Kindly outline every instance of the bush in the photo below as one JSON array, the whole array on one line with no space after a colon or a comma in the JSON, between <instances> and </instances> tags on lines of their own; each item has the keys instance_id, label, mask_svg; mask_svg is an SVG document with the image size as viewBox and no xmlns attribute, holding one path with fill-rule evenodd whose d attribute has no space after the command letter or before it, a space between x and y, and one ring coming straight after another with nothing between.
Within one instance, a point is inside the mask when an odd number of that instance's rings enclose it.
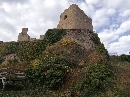
<instances>
[{"instance_id":1,"label":"bush","mask_svg":"<svg viewBox=\"0 0 130 97\"><path fill-rule=\"evenodd\" d=\"M123 55L120 56L120 60L124 62L125 61L130 62L130 55L121 54Z\"/></svg>"},{"instance_id":2,"label":"bush","mask_svg":"<svg viewBox=\"0 0 130 97\"><path fill-rule=\"evenodd\" d=\"M91 39L95 44L100 45L101 44L100 39L101 38L99 38L97 33L92 33Z\"/></svg>"},{"instance_id":3,"label":"bush","mask_svg":"<svg viewBox=\"0 0 130 97\"><path fill-rule=\"evenodd\" d=\"M109 66L100 64L96 65L89 65L88 67L88 71L86 75L86 78L81 84L76 87L78 87L78 91L80 91L80 97L89 97L95 94L97 95L98 93L107 91L108 89L112 88L113 84L112 81L112 77L113 73L110 69Z\"/></svg>"},{"instance_id":4,"label":"bush","mask_svg":"<svg viewBox=\"0 0 130 97\"><path fill-rule=\"evenodd\" d=\"M114 97L130 97L130 90L126 89L124 89L117 91L114 95Z\"/></svg>"},{"instance_id":5,"label":"bush","mask_svg":"<svg viewBox=\"0 0 130 97\"><path fill-rule=\"evenodd\" d=\"M58 88L61 84L63 80L67 73L67 71L70 67L71 65L72 67L72 63L70 63L65 59L59 59L55 57L51 57L50 59L49 57L49 60L45 62L45 61L40 63L39 65L31 66L31 67L27 69L26 74L27 72L27 78L29 79L29 83L31 83L36 86L44 86L49 89L56 90L54 89L58 89Z\"/></svg>"},{"instance_id":6,"label":"bush","mask_svg":"<svg viewBox=\"0 0 130 97\"><path fill-rule=\"evenodd\" d=\"M96 51L98 51L100 53L108 54L108 51L105 49L104 44L100 43L102 44L98 45L95 47Z\"/></svg>"},{"instance_id":7,"label":"bush","mask_svg":"<svg viewBox=\"0 0 130 97\"><path fill-rule=\"evenodd\" d=\"M18 46L18 43L16 42L6 42L1 44L0 45L0 56L3 56L8 54L15 53Z\"/></svg>"},{"instance_id":8,"label":"bush","mask_svg":"<svg viewBox=\"0 0 130 97\"><path fill-rule=\"evenodd\" d=\"M21 41L23 42L19 42L19 45L17 49L17 54L20 58L22 61L29 61L34 59L40 54L41 54L44 48L44 46L42 45L44 45L42 41L37 41L33 42L27 41Z\"/></svg>"},{"instance_id":9,"label":"bush","mask_svg":"<svg viewBox=\"0 0 130 97\"><path fill-rule=\"evenodd\" d=\"M51 45L59 41L67 32L65 29L51 29L47 30L47 32L45 34L45 36L43 40L45 42L46 46Z\"/></svg>"}]
</instances>

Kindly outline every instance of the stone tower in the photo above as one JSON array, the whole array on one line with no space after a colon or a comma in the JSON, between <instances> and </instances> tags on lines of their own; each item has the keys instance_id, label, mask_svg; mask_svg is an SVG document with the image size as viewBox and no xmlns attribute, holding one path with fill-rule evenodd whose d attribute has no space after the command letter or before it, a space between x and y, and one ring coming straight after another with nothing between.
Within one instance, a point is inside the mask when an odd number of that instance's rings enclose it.
<instances>
[{"instance_id":1,"label":"stone tower","mask_svg":"<svg viewBox=\"0 0 130 97\"><path fill-rule=\"evenodd\" d=\"M27 34L28 28L22 28L22 32L20 34L19 32L18 38L18 42L21 41L29 41L30 40L30 36Z\"/></svg>"},{"instance_id":2,"label":"stone tower","mask_svg":"<svg viewBox=\"0 0 130 97\"><path fill-rule=\"evenodd\" d=\"M92 31L93 31L92 20L91 18L86 15L83 11L84 10L82 10L77 6L79 5L73 4L71 5L69 5L71 6L67 9L62 13L61 12L59 24L57 25L57 29L88 29Z\"/></svg>"}]
</instances>

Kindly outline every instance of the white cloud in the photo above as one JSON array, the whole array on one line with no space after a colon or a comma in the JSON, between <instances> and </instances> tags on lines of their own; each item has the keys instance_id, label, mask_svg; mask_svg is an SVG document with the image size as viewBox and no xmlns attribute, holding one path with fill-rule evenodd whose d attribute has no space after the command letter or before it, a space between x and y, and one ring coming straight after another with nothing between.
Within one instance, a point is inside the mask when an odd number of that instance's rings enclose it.
<instances>
[{"instance_id":1,"label":"white cloud","mask_svg":"<svg viewBox=\"0 0 130 97\"><path fill-rule=\"evenodd\" d=\"M100 3L100 0L85 0L87 4L92 4L96 5Z\"/></svg>"},{"instance_id":2,"label":"white cloud","mask_svg":"<svg viewBox=\"0 0 130 97\"><path fill-rule=\"evenodd\" d=\"M130 35L126 36L123 36L119 38L119 42L123 42L129 45L130 45Z\"/></svg>"},{"instance_id":3,"label":"white cloud","mask_svg":"<svg viewBox=\"0 0 130 97\"><path fill-rule=\"evenodd\" d=\"M112 42L119 38L119 36L115 34L114 35L114 30L109 30L105 29L104 31L103 29L103 32L98 33L98 37L99 36L101 41L105 44L107 45L107 44Z\"/></svg>"},{"instance_id":4,"label":"white cloud","mask_svg":"<svg viewBox=\"0 0 130 97\"><path fill-rule=\"evenodd\" d=\"M101 26L105 26L109 25L110 21L109 22L109 17L107 17L106 10L107 9L101 8L103 9L96 10L95 15L94 13L92 17L93 21L93 25L95 29L99 29Z\"/></svg>"},{"instance_id":5,"label":"white cloud","mask_svg":"<svg viewBox=\"0 0 130 97\"><path fill-rule=\"evenodd\" d=\"M110 30L115 30L120 27L119 26L118 24L113 24L110 26Z\"/></svg>"},{"instance_id":6,"label":"white cloud","mask_svg":"<svg viewBox=\"0 0 130 97\"><path fill-rule=\"evenodd\" d=\"M123 36L119 38L117 42L114 42L110 44L109 45L108 51L111 52L117 52L119 54L128 54L130 51L130 46L129 48L130 42L130 35L126 36Z\"/></svg>"},{"instance_id":7,"label":"white cloud","mask_svg":"<svg viewBox=\"0 0 130 97\"><path fill-rule=\"evenodd\" d=\"M130 23L130 20L127 20L123 22L120 26L115 33L116 34L120 34L124 33L128 31L130 31L130 25L129 27Z\"/></svg>"},{"instance_id":8,"label":"white cloud","mask_svg":"<svg viewBox=\"0 0 130 97\"><path fill-rule=\"evenodd\" d=\"M111 8L107 10L107 14L111 16L115 14L116 12L116 10Z\"/></svg>"},{"instance_id":9,"label":"white cloud","mask_svg":"<svg viewBox=\"0 0 130 97\"><path fill-rule=\"evenodd\" d=\"M108 0L105 2L108 7L111 8L118 8L122 6L124 2L123 0Z\"/></svg>"},{"instance_id":10,"label":"white cloud","mask_svg":"<svg viewBox=\"0 0 130 97\"><path fill-rule=\"evenodd\" d=\"M125 17L125 18L130 17L130 9L127 9L125 10L119 14L120 16Z\"/></svg>"}]
</instances>

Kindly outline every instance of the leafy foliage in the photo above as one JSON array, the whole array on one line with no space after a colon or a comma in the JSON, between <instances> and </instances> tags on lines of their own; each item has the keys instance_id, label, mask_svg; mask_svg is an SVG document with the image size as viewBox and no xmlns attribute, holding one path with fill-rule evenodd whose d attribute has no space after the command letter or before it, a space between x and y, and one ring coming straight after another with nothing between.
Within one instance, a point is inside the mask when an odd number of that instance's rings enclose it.
<instances>
[{"instance_id":1,"label":"leafy foliage","mask_svg":"<svg viewBox=\"0 0 130 97\"><path fill-rule=\"evenodd\" d=\"M104 46L105 45L101 44L95 47L96 51L98 51L100 53L106 53L107 51Z\"/></svg>"},{"instance_id":2,"label":"leafy foliage","mask_svg":"<svg viewBox=\"0 0 130 97\"><path fill-rule=\"evenodd\" d=\"M121 89L123 90L118 90L115 94L114 92L114 97L130 97L130 90L126 89Z\"/></svg>"},{"instance_id":3,"label":"leafy foliage","mask_svg":"<svg viewBox=\"0 0 130 97\"><path fill-rule=\"evenodd\" d=\"M16 42L6 42L1 44L0 45L0 56L3 56L8 54L15 53L18 46L18 43Z\"/></svg>"},{"instance_id":4,"label":"leafy foliage","mask_svg":"<svg viewBox=\"0 0 130 97\"><path fill-rule=\"evenodd\" d=\"M130 62L130 55L128 55L122 54L120 57L120 59L124 62L125 61Z\"/></svg>"},{"instance_id":5,"label":"leafy foliage","mask_svg":"<svg viewBox=\"0 0 130 97\"><path fill-rule=\"evenodd\" d=\"M91 40L93 40L94 43L98 45L100 45L101 44L100 39L101 38L99 38L97 33L92 33L92 34L91 38L90 36Z\"/></svg>"},{"instance_id":6,"label":"leafy foliage","mask_svg":"<svg viewBox=\"0 0 130 97\"><path fill-rule=\"evenodd\" d=\"M28 42L30 41L21 41L23 42L19 42L19 45L17 49L17 54L20 58L22 61L29 61L34 59L41 53L42 53L43 48L44 50L44 45L42 41Z\"/></svg>"},{"instance_id":7,"label":"leafy foliage","mask_svg":"<svg viewBox=\"0 0 130 97\"><path fill-rule=\"evenodd\" d=\"M1 44L0 45L0 56L4 56L8 54L16 53L20 58L20 59L26 61L24 60L28 61L36 58L36 56L37 56L42 52L43 48L43 42L41 41L31 42L27 41L24 41L20 42L9 42Z\"/></svg>"},{"instance_id":8,"label":"leafy foliage","mask_svg":"<svg viewBox=\"0 0 130 97\"><path fill-rule=\"evenodd\" d=\"M107 61L110 60L110 59L107 49L105 49L104 44L100 43L102 44L97 45L95 48L96 51L102 55L104 55Z\"/></svg>"},{"instance_id":9,"label":"leafy foliage","mask_svg":"<svg viewBox=\"0 0 130 97\"><path fill-rule=\"evenodd\" d=\"M45 36L43 40L46 44L46 46L49 45L53 44L60 40L67 32L65 29L48 29L46 33L45 32Z\"/></svg>"},{"instance_id":10,"label":"leafy foliage","mask_svg":"<svg viewBox=\"0 0 130 97\"><path fill-rule=\"evenodd\" d=\"M65 59L64 58L60 59L56 57L52 57L48 58L49 60L42 62L39 63L39 65L32 66L29 68L28 68L26 72L27 72L27 76L29 80L29 82L33 84L33 85L42 86L40 85L47 87L49 89L58 89L58 88L62 82L64 77L66 76L67 72L67 71L70 67L71 65L72 67L72 63L69 62Z\"/></svg>"},{"instance_id":11,"label":"leafy foliage","mask_svg":"<svg viewBox=\"0 0 130 97\"><path fill-rule=\"evenodd\" d=\"M114 73L110 70L109 66L100 64L96 65L89 65L88 67L88 71L86 75L86 79L78 86L78 90L80 91L80 97L90 97L96 93L97 94L99 92L104 92L110 88L111 88L113 84L112 85L111 78L113 74Z\"/></svg>"}]
</instances>

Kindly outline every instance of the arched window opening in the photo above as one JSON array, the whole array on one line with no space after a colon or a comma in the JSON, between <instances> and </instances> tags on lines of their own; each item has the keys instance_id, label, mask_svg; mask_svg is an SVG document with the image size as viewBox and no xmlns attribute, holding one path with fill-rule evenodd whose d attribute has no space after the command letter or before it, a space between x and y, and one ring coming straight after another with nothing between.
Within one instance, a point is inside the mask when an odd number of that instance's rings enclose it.
<instances>
[{"instance_id":1,"label":"arched window opening","mask_svg":"<svg viewBox=\"0 0 130 97\"><path fill-rule=\"evenodd\" d=\"M66 14L64 17L64 21L67 17L67 16Z\"/></svg>"}]
</instances>

